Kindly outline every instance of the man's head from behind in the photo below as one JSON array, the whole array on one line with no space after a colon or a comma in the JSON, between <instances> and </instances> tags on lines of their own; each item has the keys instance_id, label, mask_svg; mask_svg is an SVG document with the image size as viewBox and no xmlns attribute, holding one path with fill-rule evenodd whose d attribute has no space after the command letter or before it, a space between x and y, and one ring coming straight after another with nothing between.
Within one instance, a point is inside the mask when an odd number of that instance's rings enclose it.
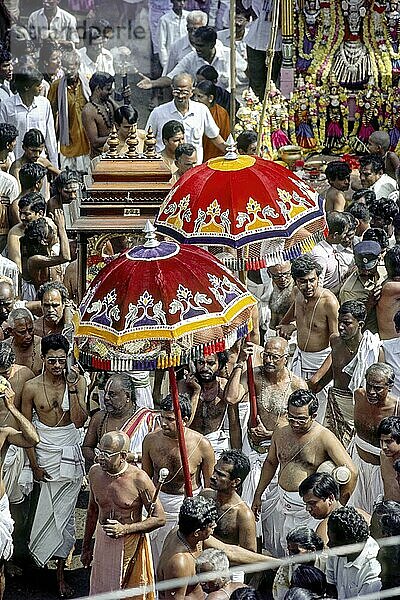
<instances>
[{"instance_id":1,"label":"man's head from behind","mask_svg":"<svg viewBox=\"0 0 400 600\"><path fill-rule=\"evenodd\" d=\"M6 151L11 152L14 150L16 143L16 139L18 135L18 129L13 125L6 123L0 123L0 151L8 150Z\"/></svg>"},{"instance_id":2,"label":"man's head from behind","mask_svg":"<svg viewBox=\"0 0 400 600\"><path fill-rule=\"evenodd\" d=\"M356 508L350 507L341 507L334 510L330 515L328 519L328 545L330 548L338 546L367 542L369 531L368 525L363 516L357 512Z\"/></svg>"},{"instance_id":3,"label":"man's head from behind","mask_svg":"<svg viewBox=\"0 0 400 600\"><path fill-rule=\"evenodd\" d=\"M212 535L212 533L215 528L218 516L215 500L201 496L185 498L179 512L178 524L180 533L186 537L190 536L200 542L205 540Z\"/></svg>"},{"instance_id":4,"label":"man's head from behind","mask_svg":"<svg viewBox=\"0 0 400 600\"><path fill-rule=\"evenodd\" d=\"M390 145L390 138L389 134L385 131L374 131L370 136L368 140L368 149L371 154L376 154L380 156L384 156L389 149Z\"/></svg>"},{"instance_id":5,"label":"man's head from behind","mask_svg":"<svg viewBox=\"0 0 400 600\"><path fill-rule=\"evenodd\" d=\"M299 493L302 498L311 517L318 519L325 519L336 505L339 498L340 489L338 485L335 481L332 476L326 473L314 473L301 482L299 489Z\"/></svg>"},{"instance_id":6,"label":"man's head from behind","mask_svg":"<svg viewBox=\"0 0 400 600\"><path fill-rule=\"evenodd\" d=\"M32 191L39 192L41 188L43 180L47 172L46 168L39 164L35 162L29 163L23 165L20 170L18 175L21 186L21 191L24 192Z\"/></svg>"}]
</instances>

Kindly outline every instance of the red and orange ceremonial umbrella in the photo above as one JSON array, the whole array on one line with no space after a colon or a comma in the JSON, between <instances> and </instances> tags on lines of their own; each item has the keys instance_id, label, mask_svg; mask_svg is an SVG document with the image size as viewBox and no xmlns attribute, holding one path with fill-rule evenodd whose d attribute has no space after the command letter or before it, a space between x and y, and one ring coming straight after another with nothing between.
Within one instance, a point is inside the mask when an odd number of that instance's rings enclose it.
<instances>
[{"instance_id":1,"label":"red and orange ceremonial umbrella","mask_svg":"<svg viewBox=\"0 0 400 600\"><path fill-rule=\"evenodd\" d=\"M229 348L238 340L246 336L251 325L251 309L257 302L243 285L232 276L226 267L205 250L190 246L181 246L174 241L160 242L155 238L154 227L148 221L145 230L147 240L144 245L132 248L104 267L89 287L74 318L78 359L84 367L106 371L120 371L169 369L171 391L174 403L187 494L191 496L191 483L183 432L174 367L204 355L208 355Z\"/></svg>"},{"instance_id":2,"label":"red and orange ceremonial umbrella","mask_svg":"<svg viewBox=\"0 0 400 600\"><path fill-rule=\"evenodd\" d=\"M292 259L310 250L323 238L326 225L324 214L324 200L294 173L281 165L255 156L236 155L233 145L225 156L211 159L206 163L193 168L182 176L173 187L161 207L155 221L156 229L182 243L216 246L221 245L241 249L248 245L246 252L229 266L241 270L255 270Z\"/></svg>"}]
</instances>

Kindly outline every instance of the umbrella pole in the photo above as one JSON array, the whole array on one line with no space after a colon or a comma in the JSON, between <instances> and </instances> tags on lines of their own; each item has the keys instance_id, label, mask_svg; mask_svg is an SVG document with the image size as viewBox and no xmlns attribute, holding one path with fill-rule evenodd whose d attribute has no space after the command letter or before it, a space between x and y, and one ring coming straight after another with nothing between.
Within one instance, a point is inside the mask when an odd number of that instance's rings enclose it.
<instances>
[{"instance_id":1,"label":"umbrella pole","mask_svg":"<svg viewBox=\"0 0 400 600\"><path fill-rule=\"evenodd\" d=\"M170 389L172 397L175 415L178 436L178 440L181 458L184 477L185 492L187 497L192 497L193 495L189 466L188 458L181 413L179 402L178 390L175 372L173 367L168 367L169 375Z\"/></svg>"},{"instance_id":2,"label":"umbrella pole","mask_svg":"<svg viewBox=\"0 0 400 600\"><path fill-rule=\"evenodd\" d=\"M232 135L234 134L234 130L236 117L236 43L236 25L235 21L236 17L236 0L230 0L230 79L231 87L230 91L231 95L230 106L230 130Z\"/></svg>"},{"instance_id":3,"label":"umbrella pole","mask_svg":"<svg viewBox=\"0 0 400 600\"><path fill-rule=\"evenodd\" d=\"M247 376L248 388L250 403L250 427L257 427L257 402L255 386L252 357L248 355L247 362ZM243 285L246 285L246 272L244 268L239 270L239 279ZM237 253L238 267L240 264L240 251L238 248ZM250 336L248 335L245 341L250 341ZM243 253L245 254L248 253L248 245L246 248L247 252Z\"/></svg>"}]
</instances>

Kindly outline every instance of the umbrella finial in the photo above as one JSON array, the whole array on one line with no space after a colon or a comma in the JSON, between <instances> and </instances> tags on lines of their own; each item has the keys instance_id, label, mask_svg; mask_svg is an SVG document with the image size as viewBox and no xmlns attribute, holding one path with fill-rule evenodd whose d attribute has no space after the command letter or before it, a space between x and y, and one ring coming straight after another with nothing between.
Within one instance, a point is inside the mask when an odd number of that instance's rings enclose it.
<instances>
[{"instance_id":1,"label":"umbrella finial","mask_svg":"<svg viewBox=\"0 0 400 600\"><path fill-rule=\"evenodd\" d=\"M230 134L226 141L227 146L226 147L227 152L224 156L224 159L229 160L234 160L238 158L238 155L236 151L237 150L237 146L232 134Z\"/></svg>"},{"instance_id":2,"label":"umbrella finial","mask_svg":"<svg viewBox=\"0 0 400 600\"><path fill-rule=\"evenodd\" d=\"M144 228L143 231L145 234L146 242L144 243L144 247L150 248L159 246L160 242L157 239L155 234L156 230L156 229L149 219L147 220Z\"/></svg>"}]
</instances>

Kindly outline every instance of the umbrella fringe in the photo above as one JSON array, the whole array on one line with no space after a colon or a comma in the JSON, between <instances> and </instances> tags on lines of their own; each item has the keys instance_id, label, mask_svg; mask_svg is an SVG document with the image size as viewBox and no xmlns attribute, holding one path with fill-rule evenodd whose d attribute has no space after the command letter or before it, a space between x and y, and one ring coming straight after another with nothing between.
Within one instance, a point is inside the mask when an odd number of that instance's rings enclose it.
<instances>
[{"instance_id":1,"label":"umbrella fringe","mask_svg":"<svg viewBox=\"0 0 400 600\"><path fill-rule=\"evenodd\" d=\"M251 327L248 323L239 326L224 337L205 343L196 345L187 350L178 351L162 354L155 358L121 356L115 355L108 357L100 357L84 350L78 349L76 353L79 361L83 368L99 371L115 372L146 371L153 371L157 369L166 369L170 367L176 367L183 365L202 357L221 352L229 348L238 340L246 337Z\"/></svg>"},{"instance_id":2,"label":"umbrella fringe","mask_svg":"<svg viewBox=\"0 0 400 600\"><path fill-rule=\"evenodd\" d=\"M325 238L323 231L317 231L306 238L294 244L288 248L278 251L274 251L259 257L251 258L223 257L221 260L226 267L232 271L243 271L258 270L285 262L297 258L303 254L311 252L314 247Z\"/></svg>"}]
</instances>

